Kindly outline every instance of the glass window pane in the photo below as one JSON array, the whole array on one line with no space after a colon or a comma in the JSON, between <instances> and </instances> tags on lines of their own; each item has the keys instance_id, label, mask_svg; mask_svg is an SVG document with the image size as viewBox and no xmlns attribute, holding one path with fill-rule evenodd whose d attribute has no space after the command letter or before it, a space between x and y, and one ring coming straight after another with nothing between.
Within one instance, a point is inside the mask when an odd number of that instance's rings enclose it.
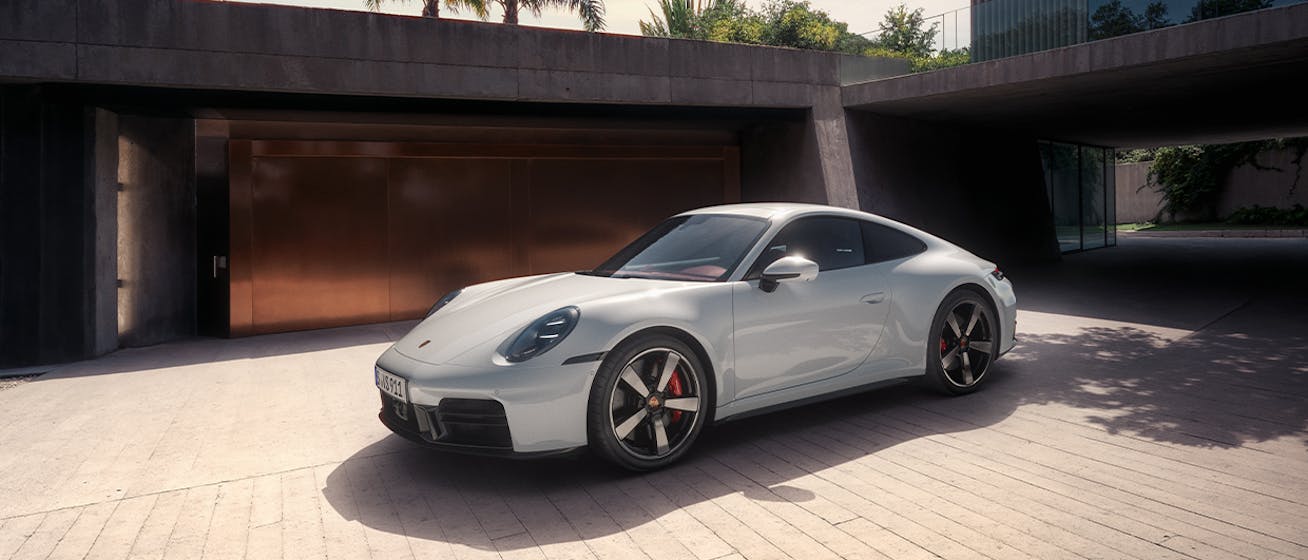
<instances>
[{"instance_id":1,"label":"glass window pane","mask_svg":"<svg viewBox=\"0 0 1308 560\"><path fill-rule=\"evenodd\" d=\"M613 257L592 272L597 275L654 278L699 281L720 281L725 279L753 246L769 225L763 220L725 215L692 215L672 218L662 223L620 251Z\"/></svg>"},{"instance_id":2,"label":"glass window pane","mask_svg":"<svg viewBox=\"0 0 1308 560\"><path fill-rule=\"evenodd\" d=\"M747 277L752 278L777 259L788 256L799 256L816 262L822 271L865 265L865 259L862 232L857 220L845 218L822 217L800 218L784 227L768 244Z\"/></svg>"},{"instance_id":3,"label":"glass window pane","mask_svg":"<svg viewBox=\"0 0 1308 560\"><path fill-rule=\"evenodd\" d=\"M1074 145L1050 142L1045 144L1042 152L1053 219L1060 250L1064 252L1074 251L1081 249L1079 180L1080 181L1078 148Z\"/></svg>"},{"instance_id":4,"label":"glass window pane","mask_svg":"<svg viewBox=\"0 0 1308 560\"><path fill-rule=\"evenodd\" d=\"M1117 222L1116 211L1116 183L1115 179L1116 172L1115 153L1112 148L1105 149L1106 205L1108 219L1107 222L1107 244L1110 246L1116 246L1116 226Z\"/></svg>"},{"instance_id":5,"label":"glass window pane","mask_svg":"<svg viewBox=\"0 0 1308 560\"><path fill-rule=\"evenodd\" d=\"M862 231L867 264L889 261L902 258L920 253L926 249L926 245L919 239L901 231L882 225L864 221L860 223Z\"/></svg>"},{"instance_id":6,"label":"glass window pane","mask_svg":"<svg viewBox=\"0 0 1308 560\"><path fill-rule=\"evenodd\" d=\"M1082 249L1090 249L1106 246L1106 234L1104 149L1095 147L1081 147L1081 193Z\"/></svg>"}]
</instances>

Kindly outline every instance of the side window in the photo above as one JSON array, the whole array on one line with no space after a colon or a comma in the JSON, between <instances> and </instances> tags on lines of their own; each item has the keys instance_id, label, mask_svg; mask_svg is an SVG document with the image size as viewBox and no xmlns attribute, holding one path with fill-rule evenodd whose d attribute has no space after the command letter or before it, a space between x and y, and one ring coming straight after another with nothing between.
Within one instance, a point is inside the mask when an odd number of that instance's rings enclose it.
<instances>
[{"instance_id":1,"label":"side window","mask_svg":"<svg viewBox=\"0 0 1308 560\"><path fill-rule=\"evenodd\" d=\"M784 227L769 243L747 275L746 279L757 278L768 265L782 257L791 256L801 256L817 263L822 271L865 265L864 244L858 220L846 218L826 217L811 217L798 219Z\"/></svg>"},{"instance_id":2,"label":"side window","mask_svg":"<svg viewBox=\"0 0 1308 560\"><path fill-rule=\"evenodd\" d=\"M863 243L866 254L866 263L870 264L897 259L917 254L925 251L926 246L922 241L911 235L893 228L870 222L860 222L862 230Z\"/></svg>"}]
</instances>

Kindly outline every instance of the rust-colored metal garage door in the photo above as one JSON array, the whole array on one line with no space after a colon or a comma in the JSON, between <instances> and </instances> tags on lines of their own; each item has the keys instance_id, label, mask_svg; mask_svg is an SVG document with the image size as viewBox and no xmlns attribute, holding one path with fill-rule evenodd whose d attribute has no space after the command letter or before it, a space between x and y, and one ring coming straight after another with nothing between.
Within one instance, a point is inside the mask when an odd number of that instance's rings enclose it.
<instances>
[{"instance_id":1,"label":"rust-colored metal garage door","mask_svg":"<svg viewBox=\"0 0 1308 560\"><path fill-rule=\"evenodd\" d=\"M374 142L232 140L229 147L231 193L230 332L233 336L417 318L444 292L473 283L520 275L590 268L661 219L681 210L739 200L738 152L736 147L488 145Z\"/></svg>"}]
</instances>

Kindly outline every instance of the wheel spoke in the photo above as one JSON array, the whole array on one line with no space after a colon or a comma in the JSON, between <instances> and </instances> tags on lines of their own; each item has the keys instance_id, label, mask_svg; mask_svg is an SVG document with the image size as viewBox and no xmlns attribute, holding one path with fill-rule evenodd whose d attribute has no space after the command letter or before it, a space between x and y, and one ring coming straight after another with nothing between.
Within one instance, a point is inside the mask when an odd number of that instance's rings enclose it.
<instances>
[{"instance_id":1,"label":"wheel spoke","mask_svg":"<svg viewBox=\"0 0 1308 560\"><path fill-rule=\"evenodd\" d=\"M624 439L629 436L632 431L645 419L648 414L647 409L642 408L628 418L615 428L615 432L619 439Z\"/></svg>"},{"instance_id":2,"label":"wheel spoke","mask_svg":"<svg viewBox=\"0 0 1308 560\"><path fill-rule=\"evenodd\" d=\"M653 424L654 437L656 445L656 452L660 455L667 453L669 448L667 434L663 421L661 416L655 416Z\"/></svg>"},{"instance_id":3,"label":"wheel spoke","mask_svg":"<svg viewBox=\"0 0 1308 560\"><path fill-rule=\"evenodd\" d=\"M969 348L988 355L992 353L993 348L991 342L985 341L971 341L969 344Z\"/></svg>"},{"instance_id":4,"label":"wheel spoke","mask_svg":"<svg viewBox=\"0 0 1308 560\"><path fill-rule=\"evenodd\" d=\"M947 316L946 322L953 332L956 337L960 337L963 335L961 329L953 312L951 311Z\"/></svg>"},{"instance_id":5,"label":"wheel spoke","mask_svg":"<svg viewBox=\"0 0 1308 560\"><path fill-rule=\"evenodd\" d=\"M947 370L952 368L959 351L959 347L955 347L941 357L942 367Z\"/></svg>"},{"instance_id":6,"label":"wheel spoke","mask_svg":"<svg viewBox=\"0 0 1308 560\"><path fill-rule=\"evenodd\" d=\"M680 362L680 356L673 352L668 352L658 382L656 390L661 392L666 388L673 374L675 369Z\"/></svg>"},{"instance_id":7,"label":"wheel spoke","mask_svg":"<svg viewBox=\"0 0 1308 560\"><path fill-rule=\"evenodd\" d=\"M981 306L973 304L973 311L971 315L967 326L964 332L965 335L971 336L972 332L981 316Z\"/></svg>"},{"instance_id":8,"label":"wheel spoke","mask_svg":"<svg viewBox=\"0 0 1308 560\"><path fill-rule=\"evenodd\" d=\"M628 365L623 371L621 375L621 379L634 390L637 394L643 398L648 397L650 390L631 365Z\"/></svg>"},{"instance_id":9,"label":"wheel spoke","mask_svg":"<svg viewBox=\"0 0 1308 560\"><path fill-rule=\"evenodd\" d=\"M972 385L974 381L972 369L968 353L966 352L962 352L962 372L964 376L964 385Z\"/></svg>"},{"instance_id":10,"label":"wheel spoke","mask_svg":"<svg viewBox=\"0 0 1308 560\"><path fill-rule=\"evenodd\" d=\"M698 412L699 401L698 397L683 397L681 398L674 398L668 399L664 402L664 406L669 409L690 412Z\"/></svg>"}]
</instances>

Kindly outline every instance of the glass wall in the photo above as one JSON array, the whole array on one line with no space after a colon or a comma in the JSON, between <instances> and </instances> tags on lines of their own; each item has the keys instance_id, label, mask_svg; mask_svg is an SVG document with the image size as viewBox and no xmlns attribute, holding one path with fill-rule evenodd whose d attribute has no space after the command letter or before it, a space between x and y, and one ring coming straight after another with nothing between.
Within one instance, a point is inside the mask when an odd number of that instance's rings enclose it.
<instances>
[{"instance_id":1,"label":"glass wall","mask_svg":"<svg viewBox=\"0 0 1308 560\"><path fill-rule=\"evenodd\" d=\"M1114 149L1054 142L1040 142L1040 149L1046 189L1050 203L1057 239L1062 252L1071 252L1115 245L1115 206Z\"/></svg>"},{"instance_id":2,"label":"glass wall","mask_svg":"<svg viewBox=\"0 0 1308 560\"><path fill-rule=\"evenodd\" d=\"M1085 42L1260 9L1298 3L1306 0L982 0L971 5L972 62L988 60L1055 48Z\"/></svg>"}]
</instances>

